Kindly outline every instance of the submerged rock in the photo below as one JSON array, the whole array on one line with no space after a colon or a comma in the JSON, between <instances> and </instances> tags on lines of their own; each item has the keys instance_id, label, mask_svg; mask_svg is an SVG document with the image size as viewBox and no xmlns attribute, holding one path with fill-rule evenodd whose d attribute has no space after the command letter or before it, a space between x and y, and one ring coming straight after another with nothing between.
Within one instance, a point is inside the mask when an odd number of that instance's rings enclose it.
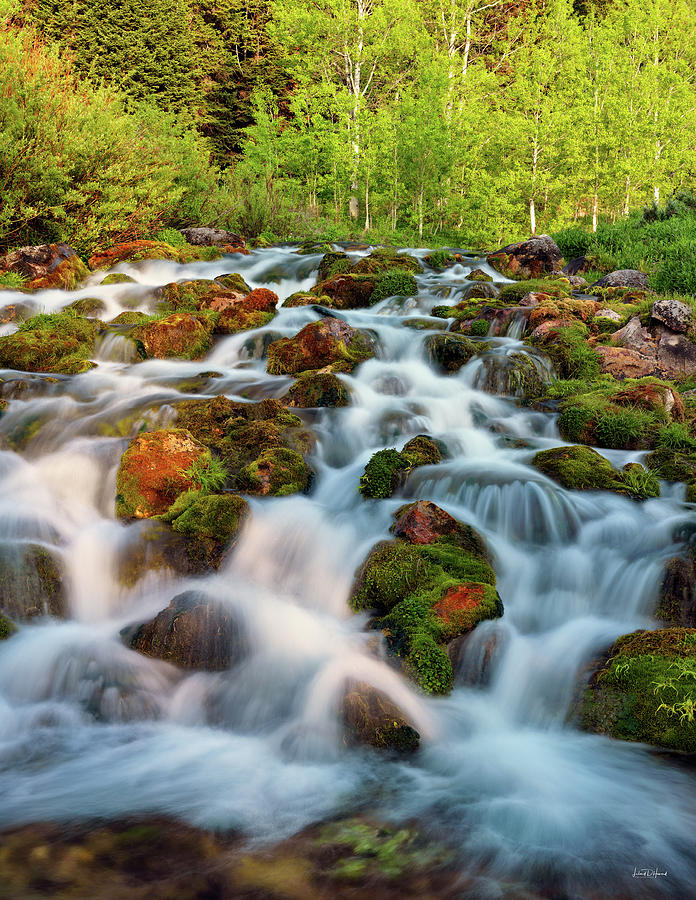
<instances>
[{"instance_id":1,"label":"submerged rock","mask_svg":"<svg viewBox=\"0 0 696 900\"><path fill-rule=\"evenodd\" d=\"M330 367L332 371L350 372L361 362L373 356L375 347L373 339L339 319L329 318L306 325L294 338L282 338L268 346L268 371L272 374L298 374L302 372Z\"/></svg>"},{"instance_id":2,"label":"submerged rock","mask_svg":"<svg viewBox=\"0 0 696 900\"><path fill-rule=\"evenodd\" d=\"M380 750L390 750L402 753L411 753L418 749L421 736L409 722L404 712L382 692L364 681L352 681L348 683L341 707L341 715L346 743L367 745Z\"/></svg>"},{"instance_id":3,"label":"submerged rock","mask_svg":"<svg viewBox=\"0 0 696 900\"><path fill-rule=\"evenodd\" d=\"M22 289L36 290L43 289L61 289L72 290L89 275L89 271L74 250L66 244L46 244L23 247L0 256L0 273L13 272L27 279Z\"/></svg>"},{"instance_id":4,"label":"submerged rock","mask_svg":"<svg viewBox=\"0 0 696 900\"><path fill-rule=\"evenodd\" d=\"M521 242L510 244L487 256L487 262L506 277L520 279L531 279L560 271L563 261L562 253L552 238L548 235L540 235Z\"/></svg>"},{"instance_id":5,"label":"submerged rock","mask_svg":"<svg viewBox=\"0 0 696 900\"><path fill-rule=\"evenodd\" d=\"M664 564L663 576L660 586L660 592L655 617L671 625L693 628L696 624L696 558L692 547L685 557L673 557Z\"/></svg>"},{"instance_id":6,"label":"submerged rock","mask_svg":"<svg viewBox=\"0 0 696 900\"><path fill-rule=\"evenodd\" d=\"M438 366L444 373L450 374L456 373L478 353L488 349L490 345L474 342L461 335L445 334L435 334L427 337L425 343L426 352L431 363Z\"/></svg>"},{"instance_id":7,"label":"submerged rock","mask_svg":"<svg viewBox=\"0 0 696 900\"><path fill-rule=\"evenodd\" d=\"M188 591L174 597L169 606L149 622L138 626L130 626L120 633L127 646L145 655L157 658L185 669L200 669L210 671L219 671L227 669L247 654L247 641L243 630L231 610L209 601L205 594L197 591Z\"/></svg>"},{"instance_id":8,"label":"submerged rock","mask_svg":"<svg viewBox=\"0 0 696 900\"><path fill-rule=\"evenodd\" d=\"M696 677L696 628L668 628L660 631L638 631L619 638L608 651L605 659L592 676L580 707L580 718L587 729L623 740L636 741L690 753L696 752L696 720L694 716L695 697L693 687Z\"/></svg>"},{"instance_id":9,"label":"submerged rock","mask_svg":"<svg viewBox=\"0 0 696 900\"><path fill-rule=\"evenodd\" d=\"M132 439L122 457L117 476L116 514L121 517L147 518L167 512L178 496L198 486L192 466L206 467L211 461L210 451L184 429L169 429L142 434Z\"/></svg>"},{"instance_id":10,"label":"submerged rock","mask_svg":"<svg viewBox=\"0 0 696 900\"><path fill-rule=\"evenodd\" d=\"M67 613L65 592L63 585L63 568L56 556L40 544L30 543L9 543L0 545L0 610L12 619L19 621L46 615L62 619Z\"/></svg>"}]
</instances>

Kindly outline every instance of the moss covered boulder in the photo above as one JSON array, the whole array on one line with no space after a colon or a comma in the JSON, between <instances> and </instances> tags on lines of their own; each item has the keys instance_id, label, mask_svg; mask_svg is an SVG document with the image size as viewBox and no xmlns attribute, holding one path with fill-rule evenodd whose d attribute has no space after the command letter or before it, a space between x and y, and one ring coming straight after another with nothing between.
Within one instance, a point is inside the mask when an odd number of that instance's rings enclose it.
<instances>
[{"instance_id":1,"label":"moss covered boulder","mask_svg":"<svg viewBox=\"0 0 696 900\"><path fill-rule=\"evenodd\" d=\"M136 327L130 335L139 344L145 357L162 359L173 358L181 358L193 360L202 358L210 348L211 344L209 330L200 318L186 313L175 313L162 319L157 319Z\"/></svg>"},{"instance_id":2,"label":"moss covered boulder","mask_svg":"<svg viewBox=\"0 0 696 900\"><path fill-rule=\"evenodd\" d=\"M420 435L408 442L400 452L394 449L384 449L376 452L369 460L360 479L359 490L363 497L375 499L382 499L390 497L405 483L409 474L413 469L424 465L435 464L441 461L444 446L425 435Z\"/></svg>"},{"instance_id":3,"label":"moss covered boulder","mask_svg":"<svg viewBox=\"0 0 696 900\"><path fill-rule=\"evenodd\" d=\"M343 274L337 274L322 282L311 290L315 302L320 302L320 299L329 298L330 303L322 303L332 308L342 310L366 308L376 301L372 299L377 283L377 278L367 275ZM296 302L290 305L305 305Z\"/></svg>"},{"instance_id":4,"label":"moss covered boulder","mask_svg":"<svg viewBox=\"0 0 696 900\"><path fill-rule=\"evenodd\" d=\"M25 321L14 334L0 337L0 367L32 372L52 372L62 374L79 374L96 366L90 359L94 352L96 339L101 327L100 322L65 312L52 314L39 314Z\"/></svg>"},{"instance_id":5,"label":"moss covered boulder","mask_svg":"<svg viewBox=\"0 0 696 900\"><path fill-rule=\"evenodd\" d=\"M502 615L502 604L495 588L495 576L490 564L490 555L482 537L469 526L464 525L433 504L416 511L433 521L434 540L428 542L425 528L410 528L402 522L418 504L413 504L398 510L396 528L399 538L376 545L356 574L349 605L355 610L370 610L374 612L373 627L383 630L388 650L402 661L403 668L425 692L446 693L451 689L453 676L452 667L446 648L447 643L471 631L479 622ZM412 532L416 542L408 540Z\"/></svg>"},{"instance_id":6,"label":"moss covered boulder","mask_svg":"<svg viewBox=\"0 0 696 900\"><path fill-rule=\"evenodd\" d=\"M487 256L487 262L495 269L506 277L518 279L530 279L553 273L560 272L564 263L562 254L555 242L549 235L540 235L521 242L508 245Z\"/></svg>"},{"instance_id":7,"label":"moss covered boulder","mask_svg":"<svg viewBox=\"0 0 696 900\"><path fill-rule=\"evenodd\" d=\"M669 559L664 566L657 607L655 611L655 617L666 623L677 626L696 627L696 553L694 547L689 547L685 555Z\"/></svg>"},{"instance_id":8,"label":"moss covered boulder","mask_svg":"<svg viewBox=\"0 0 696 900\"><path fill-rule=\"evenodd\" d=\"M11 543L0 546L0 611L15 620L21 621L39 616L48 615L58 618L64 618L67 612L67 603L63 583L64 574L62 565L56 556L43 546L32 543Z\"/></svg>"},{"instance_id":9,"label":"moss covered boulder","mask_svg":"<svg viewBox=\"0 0 696 900\"><path fill-rule=\"evenodd\" d=\"M185 669L219 671L227 669L246 655L247 647L244 632L232 611L223 606L212 603L200 591L188 591L173 598L169 606L149 622L138 626L130 626L121 632L122 638L129 647L145 655L160 659Z\"/></svg>"},{"instance_id":10,"label":"moss covered boulder","mask_svg":"<svg viewBox=\"0 0 696 900\"><path fill-rule=\"evenodd\" d=\"M215 277L215 282L220 285L226 290L237 292L245 296L251 292L251 288L244 279L240 273L230 273Z\"/></svg>"},{"instance_id":11,"label":"moss covered boulder","mask_svg":"<svg viewBox=\"0 0 696 900\"><path fill-rule=\"evenodd\" d=\"M311 483L312 473L304 458L314 447L314 437L303 425L302 421L276 400L267 399L256 404L233 402L224 397L217 397L212 400L191 400L177 404L178 423L189 430L198 441L216 451L230 476L230 483L242 490L253 493L279 495L306 490Z\"/></svg>"},{"instance_id":12,"label":"moss covered boulder","mask_svg":"<svg viewBox=\"0 0 696 900\"><path fill-rule=\"evenodd\" d=\"M230 334L249 329L262 327L268 324L275 316L279 297L273 291L263 288L257 288L244 297L237 296L233 302L229 302L221 308L215 328L216 333L225 334ZM215 298L213 303L220 298Z\"/></svg>"},{"instance_id":13,"label":"moss covered boulder","mask_svg":"<svg viewBox=\"0 0 696 900\"><path fill-rule=\"evenodd\" d=\"M196 540L200 551L205 555L206 564L213 568L218 568L223 555L229 547L236 543L244 523L249 515L249 506L243 498L231 493L207 493L202 489L186 491L177 498L167 512L162 515L162 521L170 523L173 530Z\"/></svg>"},{"instance_id":14,"label":"moss covered boulder","mask_svg":"<svg viewBox=\"0 0 696 900\"><path fill-rule=\"evenodd\" d=\"M637 741L692 754L696 749L696 630L689 628L668 628L660 631L638 631L619 638L609 650L607 659L592 676L581 705L581 719L586 729L624 740Z\"/></svg>"},{"instance_id":15,"label":"moss covered boulder","mask_svg":"<svg viewBox=\"0 0 696 900\"><path fill-rule=\"evenodd\" d=\"M167 306L175 310L193 310L197 308L198 302L203 297L212 296L224 290L223 286L211 280L200 279L190 281L169 283L157 289L156 296Z\"/></svg>"},{"instance_id":16,"label":"moss covered boulder","mask_svg":"<svg viewBox=\"0 0 696 900\"><path fill-rule=\"evenodd\" d=\"M14 273L25 280L22 286L22 290L57 289L73 290L89 275L89 271L74 250L66 244L45 244L19 248L0 256L0 274Z\"/></svg>"},{"instance_id":17,"label":"moss covered boulder","mask_svg":"<svg viewBox=\"0 0 696 900\"><path fill-rule=\"evenodd\" d=\"M350 372L360 363L374 355L375 344L372 338L339 319L328 318L306 325L294 338L282 338L268 346L268 373L294 375L307 371L331 367L332 371Z\"/></svg>"},{"instance_id":18,"label":"moss covered boulder","mask_svg":"<svg viewBox=\"0 0 696 900\"><path fill-rule=\"evenodd\" d=\"M489 345L473 342L463 335L441 334L427 336L425 343L426 352L430 362L446 374L455 374L479 352L489 349Z\"/></svg>"},{"instance_id":19,"label":"moss covered boulder","mask_svg":"<svg viewBox=\"0 0 696 900\"><path fill-rule=\"evenodd\" d=\"M346 253L339 251L328 250L319 262L317 277L318 282L325 281L333 276L350 270L351 266L351 262L350 258Z\"/></svg>"},{"instance_id":20,"label":"moss covered boulder","mask_svg":"<svg viewBox=\"0 0 696 900\"><path fill-rule=\"evenodd\" d=\"M147 518L165 513L180 495L199 486L198 472L212 466L212 457L209 449L195 439L191 433L184 429L169 429L142 434L132 440L122 457L117 476L116 515L123 517Z\"/></svg>"},{"instance_id":21,"label":"moss covered boulder","mask_svg":"<svg viewBox=\"0 0 696 900\"><path fill-rule=\"evenodd\" d=\"M345 407L350 405L350 390L337 376L331 373L316 373L310 372L300 376L282 398L281 402L290 407L303 408L330 408Z\"/></svg>"},{"instance_id":22,"label":"moss covered boulder","mask_svg":"<svg viewBox=\"0 0 696 900\"><path fill-rule=\"evenodd\" d=\"M643 500L659 496L660 492L659 483L655 476L638 464L630 464L622 471L614 469L609 461L592 448L584 446L566 446L538 452L532 459L532 464L536 469L566 488L572 490L606 490L622 494L637 500Z\"/></svg>"},{"instance_id":23,"label":"moss covered boulder","mask_svg":"<svg viewBox=\"0 0 696 900\"><path fill-rule=\"evenodd\" d=\"M137 282L132 277L123 273L111 273L104 277L100 283L101 286L106 286L129 283L133 284Z\"/></svg>"},{"instance_id":24,"label":"moss covered boulder","mask_svg":"<svg viewBox=\"0 0 696 900\"><path fill-rule=\"evenodd\" d=\"M374 249L369 255L358 259L351 267L351 271L358 274L378 274L382 275L391 272L404 272L416 275L422 271L420 264L416 258L406 254L397 252L393 247L380 247Z\"/></svg>"},{"instance_id":25,"label":"moss covered boulder","mask_svg":"<svg viewBox=\"0 0 696 900\"><path fill-rule=\"evenodd\" d=\"M389 750L401 753L411 753L418 749L420 742L420 736L401 709L382 692L364 681L349 681L341 706L341 717L344 730L344 742L349 745L358 744L372 747L379 750Z\"/></svg>"},{"instance_id":26,"label":"moss covered boulder","mask_svg":"<svg viewBox=\"0 0 696 900\"><path fill-rule=\"evenodd\" d=\"M89 259L89 268L94 271L111 267L121 262L134 262L148 259L161 260L181 261L181 250L163 242L142 240L118 243L108 249L95 251Z\"/></svg>"},{"instance_id":27,"label":"moss covered boulder","mask_svg":"<svg viewBox=\"0 0 696 900\"><path fill-rule=\"evenodd\" d=\"M394 514L394 523L391 530L395 536L415 545L431 544L442 539L454 543L472 555L491 562L491 558L484 540L471 526L464 524L430 501L417 501L400 507Z\"/></svg>"}]
</instances>

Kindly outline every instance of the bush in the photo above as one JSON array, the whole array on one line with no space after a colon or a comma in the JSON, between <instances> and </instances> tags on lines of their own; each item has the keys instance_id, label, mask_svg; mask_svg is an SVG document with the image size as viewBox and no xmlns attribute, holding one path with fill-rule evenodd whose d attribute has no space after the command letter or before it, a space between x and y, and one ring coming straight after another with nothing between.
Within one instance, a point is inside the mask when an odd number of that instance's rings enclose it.
<instances>
[{"instance_id":1,"label":"bush","mask_svg":"<svg viewBox=\"0 0 696 900\"><path fill-rule=\"evenodd\" d=\"M582 227L577 226L573 226L564 229L553 236L566 261L586 255L591 246L592 238L592 234Z\"/></svg>"}]
</instances>

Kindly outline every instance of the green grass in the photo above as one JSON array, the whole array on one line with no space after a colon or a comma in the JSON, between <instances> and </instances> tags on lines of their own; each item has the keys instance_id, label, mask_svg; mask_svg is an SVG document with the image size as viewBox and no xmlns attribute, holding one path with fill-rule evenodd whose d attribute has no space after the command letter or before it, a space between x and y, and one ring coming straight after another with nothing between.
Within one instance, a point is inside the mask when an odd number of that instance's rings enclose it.
<instances>
[{"instance_id":1,"label":"green grass","mask_svg":"<svg viewBox=\"0 0 696 900\"><path fill-rule=\"evenodd\" d=\"M21 289L26 282L27 278L18 273L10 271L0 273L0 288L15 289Z\"/></svg>"}]
</instances>

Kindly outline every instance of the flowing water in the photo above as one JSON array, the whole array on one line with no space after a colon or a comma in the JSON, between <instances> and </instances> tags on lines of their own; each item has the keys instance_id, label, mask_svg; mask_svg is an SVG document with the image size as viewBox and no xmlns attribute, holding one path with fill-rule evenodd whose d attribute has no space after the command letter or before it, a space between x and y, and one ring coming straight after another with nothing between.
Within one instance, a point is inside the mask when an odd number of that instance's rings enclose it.
<instances>
[{"instance_id":1,"label":"flowing water","mask_svg":"<svg viewBox=\"0 0 696 900\"><path fill-rule=\"evenodd\" d=\"M127 342L115 335L97 348L98 368L81 376L51 378L0 373L11 406L0 422L0 434L23 451L0 451L0 543L5 554L38 543L61 557L67 574L70 621L38 620L0 647L0 827L48 819L62 821L158 812L175 815L199 826L237 828L256 840L276 840L324 818L367 808L397 821L416 819L460 851L462 871L476 875L474 897L503 897L501 885L546 885L554 896L693 896L696 883L696 792L692 775L647 748L581 733L568 720L580 672L619 635L650 625L661 569L693 515L677 487L642 505L612 494L567 492L529 467L534 451L560 444L553 416L521 408L516 401L478 389L514 352L527 352L518 335L492 339L493 349L452 376L439 375L427 361L423 341L444 323L432 318L432 331L402 327L405 317L425 317L446 295L453 304L478 260L443 273L419 275L419 296L344 314L350 324L374 330L380 353L344 379L354 394L352 407L301 413L319 437L311 462L318 476L310 496L251 500L252 514L237 547L217 574L184 580L160 569L125 587L117 579L118 560L138 543L142 526L114 519L115 478L120 456L139 427L172 423L180 387L200 377L202 395L256 400L283 394L292 379L266 375L262 353L269 340L293 334L320 314L312 308L282 309L266 329L222 338L204 361L132 361ZM392 512L408 498L431 499L484 534L494 552L505 616L478 627L458 664L456 688L448 698L425 698L374 653L363 617L351 614L346 603L353 573L374 542L388 537ZM233 608L247 630L253 653L227 672L186 674L123 647L118 633L127 623L146 621L186 589L199 589ZM99 297L106 305L105 320L125 309L152 310L156 285L240 271L252 287L269 286L283 298L314 283L319 256L300 256L289 246L203 263L146 262L116 266L137 282L99 288L102 272L79 291L4 296L49 312L82 297ZM364 679L392 696L422 733L422 748L415 758L396 761L342 746L337 717L340 694L348 677ZM403 492L391 501L365 502L356 491L361 470L375 449L403 444L419 432L444 440L451 458L413 473ZM648 883L631 875L647 865L669 873ZM606 451L615 465L639 458L641 454Z\"/></svg>"}]
</instances>

